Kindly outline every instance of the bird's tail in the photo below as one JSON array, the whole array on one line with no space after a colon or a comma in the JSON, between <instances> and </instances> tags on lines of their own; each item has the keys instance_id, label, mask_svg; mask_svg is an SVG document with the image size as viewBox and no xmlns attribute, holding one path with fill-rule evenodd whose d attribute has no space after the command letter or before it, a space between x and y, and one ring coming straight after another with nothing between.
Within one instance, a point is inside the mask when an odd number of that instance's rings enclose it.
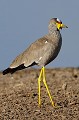
<instances>
[{"instance_id":1,"label":"bird's tail","mask_svg":"<svg viewBox=\"0 0 79 120\"><path fill-rule=\"evenodd\" d=\"M5 69L2 73L3 73L3 75L10 73L12 74L17 71L20 70L27 68L23 65L25 64L22 64L17 67L13 68L9 68Z\"/></svg>"},{"instance_id":2,"label":"bird's tail","mask_svg":"<svg viewBox=\"0 0 79 120\"><path fill-rule=\"evenodd\" d=\"M5 69L2 73L3 73L3 75L10 73L12 74L13 72L14 71L10 68Z\"/></svg>"}]
</instances>

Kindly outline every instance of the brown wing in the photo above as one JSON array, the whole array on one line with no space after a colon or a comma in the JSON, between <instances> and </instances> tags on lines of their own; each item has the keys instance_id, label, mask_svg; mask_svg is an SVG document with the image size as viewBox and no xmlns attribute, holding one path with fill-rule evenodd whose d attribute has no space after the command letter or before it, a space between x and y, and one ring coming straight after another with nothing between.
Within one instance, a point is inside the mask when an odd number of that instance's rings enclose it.
<instances>
[{"instance_id":1,"label":"brown wing","mask_svg":"<svg viewBox=\"0 0 79 120\"><path fill-rule=\"evenodd\" d=\"M40 57L44 55L45 47L46 43L45 43L48 39L45 37L43 37L39 39L30 45L24 52L17 56L10 66L10 68L14 68L20 66L22 64L24 64L25 67L27 67L36 62L37 63Z\"/></svg>"},{"instance_id":2,"label":"brown wing","mask_svg":"<svg viewBox=\"0 0 79 120\"><path fill-rule=\"evenodd\" d=\"M43 66L47 64L53 60L57 55L58 54L61 47L61 40L62 39L58 40L54 38L50 39L49 38L45 36L46 37L43 37L39 39L30 45L25 51L15 58L15 59L10 66L10 67L3 71L3 74L12 73L16 72L15 71L23 69L27 67L32 66L36 64L41 65L39 66Z\"/></svg>"}]
</instances>

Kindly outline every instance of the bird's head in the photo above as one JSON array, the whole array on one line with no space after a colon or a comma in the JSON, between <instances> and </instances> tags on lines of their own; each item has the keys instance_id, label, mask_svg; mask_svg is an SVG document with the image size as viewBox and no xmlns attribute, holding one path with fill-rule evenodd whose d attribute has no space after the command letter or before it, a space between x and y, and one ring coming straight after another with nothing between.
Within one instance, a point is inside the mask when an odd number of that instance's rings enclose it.
<instances>
[{"instance_id":1,"label":"bird's head","mask_svg":"<svg viewBox=\"0 0 79 120\"><path fill-rule=\"evenodd\" d=\"M63 28L68 28L65 24L61 23L63 22L57 18L53 18L51 19L49 24L53 26L51 27L57 26L55 27L59 30Z\"/></svg>"}]
</instances>

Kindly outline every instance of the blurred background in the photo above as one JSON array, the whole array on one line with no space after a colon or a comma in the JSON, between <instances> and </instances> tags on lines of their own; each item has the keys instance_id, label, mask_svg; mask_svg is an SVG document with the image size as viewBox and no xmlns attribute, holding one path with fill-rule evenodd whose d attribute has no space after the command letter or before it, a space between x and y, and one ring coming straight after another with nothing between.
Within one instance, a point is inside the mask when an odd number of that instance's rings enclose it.
<instances>
[{"instance_id":1,"label":"blurred background","mask_svg":"<svg viewBox=\"0 0 79 120\"><path fill-rule=\"evenodd\" d=\"M63 40L63 44L60 52L57 58L47 66L48 68L51 67L51 68L56 67L78 67L79 65L79 53L78 55L79 49L79 6L79 0L36 0L0 0L0 70L7 68L15 57L22 52L33 42L37 39L47 34L48 30L48 23L51 18L56 17L63 21L62 22L68 26L68 29L65 29L61 30L61 32Z\"/></svg>"}]
</instances>

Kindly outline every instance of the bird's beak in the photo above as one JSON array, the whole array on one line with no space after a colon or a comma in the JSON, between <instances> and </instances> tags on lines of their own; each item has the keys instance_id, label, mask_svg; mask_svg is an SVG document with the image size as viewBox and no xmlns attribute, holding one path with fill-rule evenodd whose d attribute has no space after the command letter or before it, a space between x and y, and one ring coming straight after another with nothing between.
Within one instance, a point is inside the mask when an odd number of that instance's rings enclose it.
<instances>
[{"instance_id":1,"label":"bird's beak","mask_svg":"<svg viewBox=\"0 0 79 120\"><path fill-rule=\"evenodd\" d=\"M59 30L63 28L68 28L65 24L61 23L56 23L58 30Z\"/></svg>"},{"instance_id":2,"label":"bird's beak","mask_svg":"<svg viewBox=\"0 0 79 120\"><path fill-rule=\"evenodd\" d=\"M63 24L61 24L61 28L67 28L69 27Z\"/></svg>"}]
</instances>

